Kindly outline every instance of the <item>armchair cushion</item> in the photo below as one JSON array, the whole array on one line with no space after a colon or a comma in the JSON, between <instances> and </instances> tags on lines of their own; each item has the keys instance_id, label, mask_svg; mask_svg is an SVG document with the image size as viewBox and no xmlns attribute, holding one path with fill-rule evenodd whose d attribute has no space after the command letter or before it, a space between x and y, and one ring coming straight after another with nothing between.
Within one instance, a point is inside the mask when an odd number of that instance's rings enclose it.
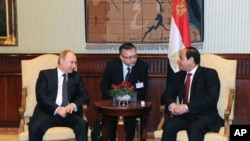
<instances>
[{"instance_id":1,"label":"armchair cushion","mask_svg":"<svg viewBox=\"0 0 250 141\"><path fill-rule=\"evenodd\" d=\"M228 138L224 136L224 127L221 127L218 133L210 132L205 135L204 141L228 141ZM177 135L177 141L188 141L187 136L187 132L184 130L180 131L179 131ZM154 133L155 141L161 141L162 135L163 130L158 130L154 131Z\"/></svg>"},{"instance_id":2,"label":"armchair cushion","mask_svg":"<svg viewBox=\"0 0 250 141\"><path fill-rule=\"evenodd\" d=\"M75 138L75 134L74 134L73 130L69 129L71 128L65 127L55 127L48 129L48 130L43 137L43 140L60 140L69 139L73 139ZM26 124L25 123L24 132L20 133L19 136L19 141L26 141L30 140L28 138L28 125Z\"/></svg>"},{"instance_id":3,"label":"armchair cushion","mask_svg":"<svg viewBox=\"0 0 250 141\"><path fill-rule=\"evenodd\" d=\"M45 134L43 138L43 140L63 140L68 139L66 140L70 139L74 140L75 136L74 131L67 127L52 127L54 128L50 128ZM27 123L24 127L24 132L20 133L19 136L19 141L28 141L28 128ZM90 141L91 133L89 128L88 135L88 140Z\"/></svg>"}]
</instances>

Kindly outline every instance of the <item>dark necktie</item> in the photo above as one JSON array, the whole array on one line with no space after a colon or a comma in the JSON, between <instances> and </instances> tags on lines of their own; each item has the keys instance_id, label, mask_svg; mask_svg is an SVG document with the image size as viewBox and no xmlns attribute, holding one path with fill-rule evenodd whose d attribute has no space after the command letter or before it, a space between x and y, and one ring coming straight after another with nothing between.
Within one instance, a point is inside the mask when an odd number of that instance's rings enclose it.
<instances>
[{"instance_id":1,"label":"dark necktie","mask_svg":"<svg viewBox=\"0 0 250 141\"><path fill-rule=\"evenodd\" d=\"M68 103L67 87L67 85L66 74L63 74L64 79L63 80L62 93L62 102L61 106L66 106Z\"/></svg>"},{"instance_id":2,"label":"dark necktie","mask_svg":"<svg viewBox=\"0 0 250 141\"><path fill-rule=\"evenodd\" d=\"M189 91L190 85L190 77L192 74L191 73L187 73L187 76L186 81L184 87L184 97L183 104L188 104Z\"/></svg>"},{"instance_id":3,"label":"dark necktie","mask_svg":"<svg viewBox=\"0 0 250 141\"><path fill-rule=\"evenodd\" d=\"M130 75L130 70L131 70L129 66L127 69L128 71L125 77L125 81L128 82Z\"/></svg>"}]
</instances>

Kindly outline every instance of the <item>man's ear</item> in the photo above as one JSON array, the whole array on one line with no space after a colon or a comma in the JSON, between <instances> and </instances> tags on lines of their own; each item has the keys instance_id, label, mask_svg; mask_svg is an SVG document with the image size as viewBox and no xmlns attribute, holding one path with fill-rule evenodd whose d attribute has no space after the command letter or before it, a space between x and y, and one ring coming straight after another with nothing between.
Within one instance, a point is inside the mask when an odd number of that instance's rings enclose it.
<instances>
[{"instance_id":1,"label":"man's ear","mask_svg":"<svg viewBox=\"0 0 250 141\"><path fill-rule=\"evenodd\" d=\"M123 59L122 55L119 55L119 57L122 61Z\"/></svg>"},{"instance_id":2,"label":"man's ear","mask_svg":"<svg viewBox=\"0 0 250 141\"><path fill-rule=\"evenodd\" d=\"M62 64L63 60L63 58L59 58L59 64Z\"/></svg>"},{"instance_id":3,"label":"man's ear","mask_svg":"<svg viewBox=\"0 0 250 141\"><path fill-rule=\"evenodd\" d=\"M194 62L194 58L192 57L191 56L188 60L191 62Z\"/></svg>"}]
</instances>

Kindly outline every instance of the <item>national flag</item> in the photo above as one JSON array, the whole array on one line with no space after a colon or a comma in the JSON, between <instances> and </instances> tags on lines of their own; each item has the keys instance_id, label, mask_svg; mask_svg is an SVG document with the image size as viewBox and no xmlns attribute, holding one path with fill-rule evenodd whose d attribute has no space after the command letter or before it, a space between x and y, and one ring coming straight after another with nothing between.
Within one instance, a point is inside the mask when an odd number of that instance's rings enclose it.
<instances>
[{"instance_id":1,"label":"national flag","mask_svg":"<svg viewBox=\"0 0 250 141\"><path fill-rule=\"evenodd\" d=\"M179 71L179 67L178 66L177 61L179 57L179 51L184 48L186 47L190 47L191 46L190 39L189 25L188 12L188 7L186 1L187 0L173 0L172 15L171 20L170 35L169 39L168 56L171 68L172 68L174 72L178 72Z\"/></svg>"}]
</instances>

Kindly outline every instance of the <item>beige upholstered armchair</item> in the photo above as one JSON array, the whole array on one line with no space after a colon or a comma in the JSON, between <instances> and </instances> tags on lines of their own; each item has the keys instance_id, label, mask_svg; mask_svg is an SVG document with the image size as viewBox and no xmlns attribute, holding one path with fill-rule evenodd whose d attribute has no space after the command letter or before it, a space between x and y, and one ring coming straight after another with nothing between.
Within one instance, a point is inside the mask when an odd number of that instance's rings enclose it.
<instances>
[{"instance_id":1,"label":"beige upholstered armchair","mask_svg":"<svg viewBox=\"0 0 250 141\"><path fill-rule=\"evenodd\" d=\"M19 141L27 141L29 140L28 131L28 127L27 123L29 122L29 118L32 116L34 108L36 104L35 92L35 88L36 80L41 69L42 70L43 69L56 68L58 63L58 55L49 54L45 54L29 60L22 60L21 62L22 78L22 96L21 107L19 108L19 112L21 119L20 118L19 135ZM75 139L75 135L72 129L71 129L67 127L54 127L52 128L48 129L43 138L43 140L50 141L55 141L62 140L66 141L73 140ZM86 115L87 105L83 105L84 115L83 113L83 117L86 121L87 120ZM90 132L88 132L88 137L90 141Z\"/></svg>"},{"instance_id":2,"label":"beige upholstered armchair","mask_svg":"<svg viewBox=\"0 0 250 141\"><path fill-rule=\"evenodd\" d=\"M236 60L231 60L225 59L217 55L211 54L202 54L201 57L201 66L203 66L213 68L217 70L220 79L221 87L219 100L217 106L220 115L224 120L224 126L220 128L219 132L218 133L210 132L205 135L204 141L229 141L229 128L231 123L234 118L234 102L235 92L236 70ZM160 110L161 110L162 118L158 126L156 131L154 131L154 136L156 141L161 140L162 134L162 127L165 121L165 114L166 116L165 110L163 105L161 105ZM187 132L184 130L178 132L177 137L177 141L188 141Z\"/></svg>"}]
</instances>

